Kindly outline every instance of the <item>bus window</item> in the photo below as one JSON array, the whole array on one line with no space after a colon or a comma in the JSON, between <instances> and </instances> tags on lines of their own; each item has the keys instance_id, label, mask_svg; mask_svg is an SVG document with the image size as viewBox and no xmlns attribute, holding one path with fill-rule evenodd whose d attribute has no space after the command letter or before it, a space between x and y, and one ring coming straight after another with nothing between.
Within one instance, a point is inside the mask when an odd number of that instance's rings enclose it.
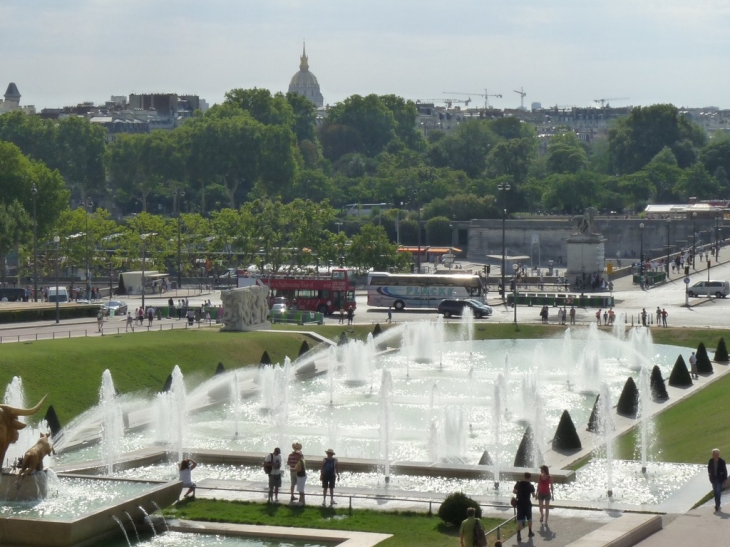
<instances>
[{"instance_id":1,"label":"bus window","mask_svg":"<svg viewBox=\"0 0 730 547\"><path fill-rule=\"evenodd\" d=\"M319 291L319 297L322 298L329 299L330 297L331 291L329 290L323 290Z\"/></svg>"},{"instance_id":2,"label":"bus window","mask_svg":"<svg viewBox=\"0 0 730 547\"><path fill-rule=\"evenodd\" d=\"M338 270L340 271L333 271L332 274L332 279L342 280L346 279L346 272L342 270Z\"/></svg>"},{"instance_id":3,"label":"bus window","mask_svg":"<svg viewBox=\"0 0 730 547\"><path fill-rule=\"evenodd\" d=\"M332 300L333 304L333 309L336 311L340 309L344 309L345 307L344 292L338 291L334 291Z\"/></svg>"}]
</instances>

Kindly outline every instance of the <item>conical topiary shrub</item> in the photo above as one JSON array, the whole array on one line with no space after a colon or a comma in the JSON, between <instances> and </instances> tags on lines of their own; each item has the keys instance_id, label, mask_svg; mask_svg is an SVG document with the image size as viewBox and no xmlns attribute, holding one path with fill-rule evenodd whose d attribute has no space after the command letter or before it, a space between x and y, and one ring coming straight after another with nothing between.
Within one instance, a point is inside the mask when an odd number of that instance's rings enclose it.
<instances>
[{"instance_id":1,"label":"conical topiary shrub","mask_svg":"<svg viewBox=\"0 0 730 547\"><path fill-rule=\"evenodd\" d=\"M714 361L722 363L726 363L730 361L730 356L728 352L724 338L721 338L718 343L714 356Z\"/></svg>"},{"instance_id":2,"label":"conical topiary shrub","mask_svg":"<svg viewBox=\"0 0 730 547\"><path fill-rule=\"evenodd\" d=\"M580 450L582 445L574 423L568 411L564 410L562 414L554 437L552 443L552 448L555 450Z\"/></svg>"},{"instance_id":3,"label":"conical topiary shrub","mask_svg":"<svg viewBox=\"0 0 730 547\"><path fill-rule=\"evenodd\" d=\"M523 467L534 468L536 464L534 456L535 450L535 440L533 431L530 425L528 426L524 434L521 442L518 448L513 465L515 467Z\"/></svg>"},{"instance_id":4,"label":"conical topiary shrub","mask_svg":"<svg viewBox=\"0 0 730 547\"><path fill-rule=\"evenodd\" d=\"M267 351L264 351L261 357L260 364L261 365L271 365L272 363L271 359Z\"/></svg>"},{"instance_id":5,"label":"conical topiary shrub","mask_svg":"<svg viewBox=\"0 0 730 547\"><path fill-rule=\"evenodd\" d=\"M597 396L592 409L587 426L587 431L594 433L597 433L600 429L599 409L599 405L600 395Z\"/></svg>"},{"instance_id":6,"label":"conical topiary shrub","mask_svg":"<svg viewBox=\"0 0 730 547\"><path fill-rule=\"evenodd\" d=\"M627 417L635 418L638 412L639 402L639 391L632 377L629 377L625 383L617 404L617 413Z\"/></svg>"},{"instance_id":7,"label":"conical topiary shrub","mask_svg":"<svg viewBox=\"0 0 730 547\"><path fill-rule=\"evenodd\" d=\"M162 390L163 394L169 392L171 387L172 381L172 374L169 374L163 386Z\"/></svg>"},{"instance_id":8,"label":"conical topiary shrub","mask_svg":"<svg viewBox=\"0 0 730 547\"><path fill-rule=\"evenodd\" d=\"M309 351L310 348L308 342L305 340L303 340L299 350L299 357L300 357Z\"/></svg>"},{"instance_id":9,"label":"conical topiary shrub","mask_svg":"<svg viewBox=\"0 0 730 547\"><path fill-rule=\"evenodd\" d=\"M214 375L215 376L225 373L225 368L222 362L219 362L216 368Z\"/></svg>"},{"instance_id":10,"label":"conical topiary shrub","mask_svg":"<svg viewBox=\"0 0 730 547\"><path fill-rule=\"evenodd\" d=\"M342 346L347 344L349 340L348 339L346 332L342 332L337 343L338 346Z\"/></svg>"},{"instance_id":11,"label":"conical topiary shrub","mask_svg":"<svg viewBox=\"0 0 730 547\"><path fill-rule=\"evenodd\" d=\"M53 405L50 405L48 408L44 418L51 432L53 437L54 437L61 431L62 427Z\"/></svg>"},{"instance_id":12,"label":"conical topiary shrub","mask_svg":"<svg viewBox=\"0 0 730 547\"><path fill-rule=\"evenodd\" d=\"M375 337L376 337L382 333L382 329L378 322L376 324L372 332L374 338Z\"/></svg>"},{"instance_id":13,"label":"conical topiary shrub","mask_svg":"<svg viewBox=\"0 0 730 547\"><path fill-rule=\"evenodd\" d=\"M700 374L712 374L714 371L705 346L703 342L700 342L696 353L697 365L697 372Z\"/></svg>"},{"instance_id":14,"label":"conical topiary shrub","mask_svg":"<svg viewBox=\"0 0 730 547\"><path fill-rule=\"evenodd\" d=\"M493 461L488 452L488 451L485 450L482 455L479 461L478 465L487 466L494 466Z\"/></svg>"},{"instance_id":15,"label":"conical topiary shrub","mask_svg":"<svg viewBox=\"0 0 730 547\"><path fill-rule=\"evenodd\" d=\"M670 375L668 382L669 385L675 387L685 387L692 386L693 384L688 368L681 354L680 354L677 359Z\"/></svg>"},{"instance_id":16,"label":"conical topiary shrub","mask_svg":"<svg viewBox=\"0 0 730 547\"><path fill-rule=\"evenodd\" d=\"M663 401L669 398L659 366L655 365L652 370L650 378L650 387L653 401Z\"/></svg>"}]
</instances>

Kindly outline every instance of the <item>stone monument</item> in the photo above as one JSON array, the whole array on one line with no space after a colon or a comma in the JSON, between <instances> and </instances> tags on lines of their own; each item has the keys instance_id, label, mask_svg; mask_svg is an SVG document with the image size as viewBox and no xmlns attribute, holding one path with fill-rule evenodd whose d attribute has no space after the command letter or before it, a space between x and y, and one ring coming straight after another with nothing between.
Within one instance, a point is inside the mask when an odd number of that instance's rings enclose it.
<instances>
[{"instance_id":1,"label":"stone monument","mask_svg":"<svg viewBox=\"0 0 730 547\"><path fill-rule=\"evenodd\" d=\"M595 218L597 213L596 208L586 208L583 215L579 215L573 218L577 231L567 238L567 268L566 275L571 276L595 273L602 273L604 268L605 250L605 238L596 231Z\"/></svg>"},{"instance_id":2,"label":"stone monument","mask_svg":"<svg viewBox=\"0 0 730 547\"><path fill-rule=\"evenodd\" d=\"M269 288L262 285L253 285L224 291L220 294L224 309L221 331L251 331L270 327L268 316L269 311L268 300Z\"/></svg>"}]
</instances>

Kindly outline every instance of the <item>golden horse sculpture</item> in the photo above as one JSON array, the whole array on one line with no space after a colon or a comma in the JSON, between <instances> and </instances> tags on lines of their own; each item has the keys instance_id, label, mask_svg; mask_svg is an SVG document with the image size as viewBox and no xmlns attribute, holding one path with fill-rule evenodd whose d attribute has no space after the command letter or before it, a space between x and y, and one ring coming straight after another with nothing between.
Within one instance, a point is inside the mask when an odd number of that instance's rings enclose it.
<instances>
[{"instance_id":1,"label":"golden horse sculpture","mask_svg":"<svg viewBox=\"0 0 730 547\"><path fill-rule=\"evenodd\" d=\"M31 408L27 409L17 408L4 404L0 404L0 469L3 465L7 450L10 445L18 441L19 435L19 431L27 426L17 419L21 416L31 416L38 412L48 395L44 395L38 404Z\"/></svg>"}]
</instances>

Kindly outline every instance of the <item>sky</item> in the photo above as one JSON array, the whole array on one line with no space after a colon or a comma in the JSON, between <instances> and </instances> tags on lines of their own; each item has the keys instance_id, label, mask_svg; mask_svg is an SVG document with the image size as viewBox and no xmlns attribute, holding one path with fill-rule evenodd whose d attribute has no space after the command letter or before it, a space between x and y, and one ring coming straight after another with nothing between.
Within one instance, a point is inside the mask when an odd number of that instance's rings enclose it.
<instances>
[{"instance_id":1,"label":"sky","mask_svg":"<svg viewBox=\"0 0 730 547\"><path fill-rule=\"evenodd\" d=\"M613 106L644 105L669 102L679 106L730 108L730 0L367 0L120 0L0 0L0 94L13 81L20 89L22 105L34 104L38 108L72 105L85 101L102 103L114 95L154 92L196 94L213 104L221 101L229 89L257 87L286 92L291 77L298 69L304 39L311 72L317 76L326 104L334 104L353 94L394 94L422 102L451 97L483 102L475 93L502 94L502 98L490 97L490 106L513 109L521 104L517 90L525 89L525 105L593 106L596 99L608 98Z\"/></svg>"}]
</instances>

